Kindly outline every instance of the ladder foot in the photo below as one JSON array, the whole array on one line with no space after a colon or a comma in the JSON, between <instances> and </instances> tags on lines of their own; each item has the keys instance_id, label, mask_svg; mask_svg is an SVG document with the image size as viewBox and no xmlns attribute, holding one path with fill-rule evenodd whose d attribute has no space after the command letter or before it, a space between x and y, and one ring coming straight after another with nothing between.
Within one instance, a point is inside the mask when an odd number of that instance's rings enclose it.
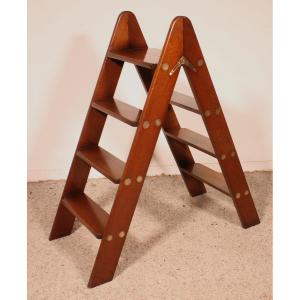
<instances>
[{"instance_id":1,"label":"ladder foot","mask_svg":"<svg viewBox=\"0 0 300 300\"><path fill-rule=\"evenodd\" d=\"M72 233L73 226L75 221L75 217L65 208L61 202L60 202L56 215L52 228L49 238L50 241L69 235Z\"/></svg>"}]
</instances>

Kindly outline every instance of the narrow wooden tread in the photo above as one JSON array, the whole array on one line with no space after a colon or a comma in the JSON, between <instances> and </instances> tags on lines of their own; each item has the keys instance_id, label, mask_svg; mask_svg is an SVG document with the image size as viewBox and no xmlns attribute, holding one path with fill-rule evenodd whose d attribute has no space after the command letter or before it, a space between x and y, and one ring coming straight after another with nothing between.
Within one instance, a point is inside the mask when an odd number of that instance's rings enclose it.
<instances>
[{"instance_id":1,"label":"narrow wooden tread","mask_svg":"<svg viewBox=\"0 0 300 300\"><path fill-rule=\"evenodd\" d=\"M98 102L94 102L92 103L92 107L97 110L109 115L120 120L121 121L126 123L129 125L136 127L138 126L139 119L141 112L141 110L135 107L121 101L113 99L109 99L107 100L103 100Z\"/></svg>"},{"instance_id":2,"label":"narrow wooden tread","mask_svg":"<svg viewBox=\"0 0 300 300\"><path fill-rule=\"evenodd\" d=\"M171 99L171 104L193 112L199 114L201 114L201 112L198 107L196 101L193 97L187 95L174 91L172 96Z\"/></svg>"},{"instance_id":3,"label":"narrow wooden tread","mask_svg":"<svg viewBox=\"0 0 300 300\"><path fill-rule=\"evenodd\" d=\"M160 58L161 50L153 48L144 48L142 49L124 49L116 51L109 51L107 54L108 57L122 61L132 63L136 65L151 69L154 69L158 63Z\"/></svg>"},{"instance_id":4,"label":"narrow wooden tread","mask_svg":"<svg viewBox=\"0 0 300 300\"><path fill-rule=\"evenodd\" d=\"M72 214L95 235L96 238L100 239L102 236L109 217L109 214L105 211L86 195L83 193L79 193L81 194L67 195L62 199L62 203L70 212Z\"/></svg>"},{"instance_id":5,"label":"narrow wooden tread","mask_svg":"<svg viewBox=\"0 0 300 300\"><path fill-rule=\"evenodd\" d=\"M79 157L88 164L97 170L113 182L115 183L119 183L122 176L125 164L121 160L105 150L97 146L92 146L82 150L78 150L76 153L78 157Z\"/></svg>"},{"instance_id":6,"label":"narrow wooden tread","mask_svg":"<svg viewBox=\"0 0 300 300\"><path fill-rule=\"evenodd\" d=\"M167 136L180 142L191 146L214 157L216 157L214 150L209 138L193 131L186 128L181 128L177 129L168 129L165 133Z\"/></svg>"},{"instance_id":7,"label":"narrow wooden tread","mask_svg":"<svg viewBox=\"0 0 300 300\"><path fill-rule=\"evenodd\" d=\"M182 172L186 173L195 178L200 180L209 185L230 196L231 196L230 192L229 191L225 180L222 174L215 171L199 163L197 163L182 167L180 168Z\"/></svg>"}]
</instances>

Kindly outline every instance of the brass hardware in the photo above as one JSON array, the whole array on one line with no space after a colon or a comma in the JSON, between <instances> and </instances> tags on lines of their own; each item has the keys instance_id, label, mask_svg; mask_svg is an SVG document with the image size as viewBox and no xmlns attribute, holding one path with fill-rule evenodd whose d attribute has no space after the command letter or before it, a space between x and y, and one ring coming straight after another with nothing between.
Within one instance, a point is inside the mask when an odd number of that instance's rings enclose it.
<instances>
[{"instance_id":1,"label":"brass hardware","mask_svg":"<svg viewBox=\"0 0 300 300\"><path fill-rule=\"evenodd\" d=\"M120 233L118 234L120 238L123 238L125 236L125 232L124 231L120 231L122 232L118 232Z\"/></svg>"},{"instance_id":2,"label":"brass hardware","mask_svg":"<svg viewBox=\"0 0 300 300\"><path fill-rule=\"evenodd\" d=\"M111 241L113 238L113 236L112 235L108 235L106 239L107 241Z\"/></svg>"},{"instance_id":3,"label":"brass hardware","mask_svg":"<svg viewBox=\"0 0 300 300\"><path fill-rule=\"evenodd\" d=\"M244 193L245 197L246 196L250 193L249 192L247 189Z\"/></svg>"},{"instance_id":4,"label":"brass hardware","mask_svg":"<svg viewBox=\"0 0 300 300\"><path fill-rule=\"evenodd\" d=\"M220 107L219 109L218 107L215 112L216 115L219 115L221 111Z\"/></svg>"},{"instance_id":5,"label":"brass hardware","mask_svg":"<svg viewBox=\"0 0 300 300\"><path fill-rule=\"evenodd\" d=\"M162 69L165 71L167 71L169 69L169 65L167 63L163 63L162 65Z\"/></svg>"},{"instance_id":6,"label":"brass hardware","mask_svg":"<svg viewBox=\"0 0 300 300\"><path fill-rule=\"evenodd\" d=\"M195 72L198 70L195 67L186 57L182 56L178 61L170 72L169 75L171 76L175 73L177 69L184 65L184 66L188 67Z\"/></svg>"},{"instance_id":7,"label":"brass hardware","mask_svg":"<svg viewBox=\"0 0 300 300\"><path fill-rule=\"evenodd\" d=\"M205 112L205 116L208 117L209 117L211 113L210 110L206 110Z\"/></svg>"},{"instance_id":8,"label":"brass hardware","mask_svg":"<svg viewBox=\"0 0 300 300\"><path fill-rule=\"evenodd\" d=\"M200 68L204 63L204 60L203 59L199 59L197 62L197 64Z\"/></svg>"},{"instance_id":9,"label":"brass hardware","mask_svg":"<svg viewBox=\"0 0 300 300\"><path fill-rule=\"evenodd\" d=\"M237 198L235 199L239 199L241 196L240 192L239 194L238 192L235 197Z\"/></svg>"},{"instance_id":10,"label":"brass hardware","mask_svg":"<svg viewBox=\"0 0 300 300\"><path fill-rule=\"evenodd\" d=\"M224 154L221 155L221 160L225 160L226 159L226 155Z\"/></svg>"},{"instance_id":11,"label":"brass hardware","mask_svg":"<svg viewBox=\"0 0 300 300\"><path fill-rule=\"evenodd\" d=\"M162 123L160 119L156 119L155 121L155 125L158 127L161 126Z\"/></svg>"},{"instance_id":12,"label":"brass hardware","mask_svg":"<svg viewBox=\"0 0 300 300\"><path fill-rule=\"evenodd\" d=\"M236 156L235 155L235 152L233 150L230 155L232 157Z\"/></svg>"},{"instance_id":13,"label":"brass hardware","mask_svg":"<svg viewBox=\"0 0 300 300\"><path fill-rule=\"evenodd\" d=\"M143 177L142 176L138 176L136 179L137 182L139 183L143 181Z\"/></svg>"},{"instance_id":14,"label":"brass hardware","mask_svg":"<svg viewBox=\"0 0 300 300\"><path fill-rule=\"evenodd\" d=\"M127 186L131 184L131 179L130 178L126 178L124 182L125 185Z\"/></svg>"},{"instance_id":15,"label":"brass hardware","mask_svg":"<svg viewBox=\"0 0 300 300\"><path fill-rule=\"evenodd\" d=\"M149 121L144 121L143 126L144 130L145 129L149 128L150 124Z\"/></svg>"}]
</instances>

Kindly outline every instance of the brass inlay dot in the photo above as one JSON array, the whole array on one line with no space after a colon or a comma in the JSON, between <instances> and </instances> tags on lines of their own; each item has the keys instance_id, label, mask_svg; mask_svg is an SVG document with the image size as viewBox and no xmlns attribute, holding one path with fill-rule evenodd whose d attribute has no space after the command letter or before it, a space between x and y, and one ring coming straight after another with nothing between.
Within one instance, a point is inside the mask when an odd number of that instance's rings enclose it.
<instances>
[{"instance_id":1,"label":"brass inlay dot","mask_svg":"<svg viewBox=\"0 0 300 300\"><path fill-rule=\"evenodd\" d=\"M219 109L218 107L215 112L216 115L219 115L221 111L220 107Z\"/></svg>"},{"instance_id":2,"label":"brass inlay dot","mask_svg":"<svg viewBox=\"0 0 300 300\"><path fill-rule=\"evenodd\" d=\"M155 121L155 125L158 127L161 126L162 123L160 119L156 119Z\"/></svg>"},{"instance_id":3,"label":"brass inlay dot","mask_svg":"<svg viewBox=\"0 0 300 300\"><path fill-rule=\"evenodd\" d=\"M230 155L232 157L236 156L235 155L235 152L233 150Z\"/></svg>"},{"instance_id":4,"label":"brass inlay dot","mask_svg":"<svg viewBox=\"0 0 300 300\"><path fill-rule=\"evenodd\" d=\"M111 241L113 238L113 236L112 235L108 235L106 239L107 241Z\"/></svg>"},{"instance_id":5,"label":"brass inlay dot","mask_svg":"<svg viewBox=\"0 0 300 300\"><path fill-rule=\"evenodd\" d=\"M224 154L221 155L221 160L225 160L226 159L226 155Z\"/></svg>"},{"instance_id":6,"label":"brass inlay dot","mask_svg":"<svg viewBox=\"0 0 300 300\"><path fill-rule=\"evenodd\" d=\"M239 199L241 196L240 192L239 194L238 192L235 197L237 198L235 199Z\"/></svg>"},{"instance_id":7,"label":"brass inlay dot","mask_svg":"<svg viewBox=\"0 0 300 300\"><path fill-rule=\"evenodd\" d=\"M165 71L167 71L169 69L169 65L167 63L163 63L162 65L162 69Z\"/></svg>"},{"instance_id":8,"label":"brass inlay dot","mask_svg":"<svg viewBox=\"0 0 300 300\"><path fill-rule=\"evenodd\" d=\"M131 179L130 178L126 178L124 182L125 185L127 186L131 184Z\"/></svg>"},{"instance_id":9,"label":"brass inlay dot","mask_svg":"<svg viewBox=\"0 0 300 300\"><path fill-rule=\"evenodd\" d=\"M208 117L209 117L211 113L210 110L206 110L205 112L205 116Z\"/></svg>"},{"instance_id":10,"label":"brass inlay dot","mask_svg":"<svg viewBox=\"0 0 300 300\"><path fill-rule=\"evenodd\" d=\"M197 62L197 64L200 68L204 63L204 60L203 59L199 59Z\"/></svg>"},{"instance_id":11,"label":"brass inlay dot","mask_svg":"<svg viewBox=\"0 0 300 300\"><path fill-rule=\"evenodd\" d=\"M122 232L119 232L119 237L122 238L125 236L125 232L124 231L120 231Z\"/></svg>"},{"instance_id":12,"label":"brass inlay dot","mask_svg":"<svg viewBox=\"0 0 300 300\"><path fill-rule=\"evenodd\" d=\"M136 179L137 182L139 183L143 181L143 177L142 176L138 176Z\"/></svg>"},{"instance_id":13,"label":"brass inlay dot","mask_svg":"<svg viewBox=\"0 0 300 300\"><path fill-rule=\"evenodd\" d=\"M249 192L247 189L244 193L245 197L246 196L250 193Z\"/></svg>"},{"instance_id":14,"label":"brass inlay dot","mask_svg":"<svg viewBox=\"0 0 300 300\"><path fill-rule=\"evenodd\" d=\"M149 121L144 121L143 126L144 130L145 129L149 128L150 124Z\"/></svg>"}]
</instances>

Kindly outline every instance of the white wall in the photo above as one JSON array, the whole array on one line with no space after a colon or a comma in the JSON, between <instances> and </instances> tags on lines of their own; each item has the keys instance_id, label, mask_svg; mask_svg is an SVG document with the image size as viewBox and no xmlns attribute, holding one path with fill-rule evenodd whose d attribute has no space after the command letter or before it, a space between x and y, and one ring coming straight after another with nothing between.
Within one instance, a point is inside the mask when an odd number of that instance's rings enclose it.
<instances>
[{"instance_id":1,"label":"white wall","mask_svg":"<svg viewBox=\"0 0 300 300\"><path fill-rule=\"evenodd\" d=\"M75 1L67 0L28 0L28 181L66 178L67 174L104 56L117 16L122 10L131 10L136 14L149 46L161 49L171 21L176 15L184 15L190 18L197 34L239 155L245 170L270 170L272 165L272 0L194 0L137 1L123 0L116 1L80 0ZM126 159L135 129L128 126L110 117L104 132L101 145L122 159ZM127 64L116 93L118 98L142 108L146 96L133 66ZM178 173L175 163L164 138L161 133L148 174ZM183 126L188 126L196 131L204 132L201 117L178 108L176 111ZM192 94L182 71L177 87L179 91ZM193 151L196 155L196 159L216 168L216 160Z\"/></svg>"}]
</instances>

